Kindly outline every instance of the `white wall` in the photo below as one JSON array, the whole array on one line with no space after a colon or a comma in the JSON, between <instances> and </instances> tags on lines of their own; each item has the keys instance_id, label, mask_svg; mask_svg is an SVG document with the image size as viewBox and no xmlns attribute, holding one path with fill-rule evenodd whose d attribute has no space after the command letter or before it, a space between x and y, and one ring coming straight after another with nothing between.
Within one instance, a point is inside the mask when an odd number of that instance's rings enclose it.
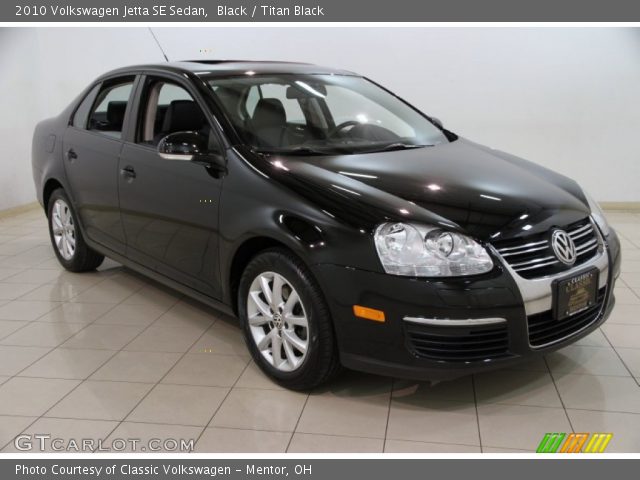
<instances>
[{"instance_id":1,"label":"white wall","mask_svg":"<svg viewBox=\"0 0 640 480\"><path fill-rule=\"evenodd\" d=\"M82 29L52 28L46 29L0 28L0 151L0 210L36 201L31 172L31 143L33 130L38 121L58 114L96 77L107 70L134 63L165 61L146 29Z\"/></svg>"},{"instance_id":2,"label":"white wall","mask_svg":"<svg viewBox=\"0 0 640 480\"><path fill-rule=\"evenodd\" d=\"M575 178L601 201L640 201L640 29L606 28L285 28L264 27L154 28L155 33L171 60L205 58L267 59L302 61L351 69L375 79L428 113L440 117L448 128L473 140L523 156ZM147 28L55 29L0 30L0 111L0 146L12 145L12 156L0 155L0 210L32 201L35 195L31 183L29 155L32 128L37 120L58 113L92 78L113 67L136 63L162 61L161 54Z\"/></svg>"}]
</instances>

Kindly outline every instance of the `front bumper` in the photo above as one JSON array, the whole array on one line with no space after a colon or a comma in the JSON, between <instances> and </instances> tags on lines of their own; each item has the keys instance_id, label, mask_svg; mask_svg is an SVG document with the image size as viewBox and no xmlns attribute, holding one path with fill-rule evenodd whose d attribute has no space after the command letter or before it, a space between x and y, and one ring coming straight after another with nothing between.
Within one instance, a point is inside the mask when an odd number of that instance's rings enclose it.
<instances>
[{"instance_id":1,"label":"front bumper","mask_svg":"<svg viewBox=\"0 0 640 480\"><path fill-rule=\"evenodd\" d=\"M614 230L602 242L602 249L594 258L574 269L557 276L531 280L522 279L504 263L499 263L490 274L475 277L432 280L401 277L327 264L314 266L314 271L326 295L332 314L343 366L357 370L404 378L431 380L454 378L475 372L502 367L543 355L572 343L592 332L606 320L614 305L613 287L620 270L620 244ZM576 328L561 327L549 317L552 306L551 284L557 278L564 278L593 267L599 270L599 305L591 312L585 312ZM382 323L354 317L353 305L361 305L385 312L386 321ZM420 323L419 319L489 320L456 325L449 321L435 327L430 321ZM536 344L536 328L552 333Z\"/></svg>"}]
</instances>

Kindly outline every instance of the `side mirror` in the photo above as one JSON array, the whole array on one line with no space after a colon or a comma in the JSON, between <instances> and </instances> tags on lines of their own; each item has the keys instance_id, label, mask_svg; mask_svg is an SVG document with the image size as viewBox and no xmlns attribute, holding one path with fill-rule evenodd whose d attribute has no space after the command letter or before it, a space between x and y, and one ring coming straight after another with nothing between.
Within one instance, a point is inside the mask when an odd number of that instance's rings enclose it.
<instances>
[{"instance_id":1,"label":"side mirror","mask_svg":"<svg viewBox=\"0 0 640 480\"><path fill-rule=\"evenodd\" d=\"M157 150L160 157L166 160L191 161L220 170L226 169L226 163L222 154L209 152L208 137L200 133L191 131L184 131L170 134L161 139L157 147Z\"/></svg>"},{"instance_id":2,"label":"side mirror","mask_svg":"<svg viewBox=\"0 0 640 480\"><path fill-rule=\"evenodd\" d=\"M431 122L439 128L442 129L444 129L442 121L439 118L431 116L429 118Z\"/></svg>"}]
</instances>

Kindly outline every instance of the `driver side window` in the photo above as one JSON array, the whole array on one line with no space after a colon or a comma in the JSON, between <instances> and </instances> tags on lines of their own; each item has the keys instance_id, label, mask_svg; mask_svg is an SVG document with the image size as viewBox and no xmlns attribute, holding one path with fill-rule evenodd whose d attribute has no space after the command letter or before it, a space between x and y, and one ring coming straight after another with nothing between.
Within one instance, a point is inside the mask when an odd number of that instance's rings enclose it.
<instances>
[{"instance_id":1,"label":"driver side window","mask_svg":"<svg viewBox=\"0 0 640 480\"><path fill-rule=\"evenodd\" d=\"M174 83L158 78L148 78L143 91L141 104L138 133L136 143L156 147L163 138L170 134L185 131L194 132L207 137L210 151L220 152L220 148L218 138L206 119L205 115L199 105L186 89Z\"/></svg>"}]
</instances>

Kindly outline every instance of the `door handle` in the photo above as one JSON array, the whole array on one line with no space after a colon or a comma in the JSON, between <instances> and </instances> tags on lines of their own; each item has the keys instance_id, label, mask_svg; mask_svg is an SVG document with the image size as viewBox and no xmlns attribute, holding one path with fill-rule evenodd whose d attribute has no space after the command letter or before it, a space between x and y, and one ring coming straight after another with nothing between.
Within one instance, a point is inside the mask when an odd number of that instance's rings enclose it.
<instances>
[{"instance_id":1,"label":"door handle","mask_svg":"<svg viewBox=\"0 0 640 480\"><path fill-rule=\"evenodd\" d=\"M131 166L126 166L120 170L120 174L124 177L129 179L133 179L136 178L136 174L135 169Z\"/></svg>"},{"instance_id":2,"label":"door handle","mask_svg":"<svg viewBox=\"0 0 640 480\"><path fill-rule=\"evenodd\" d=\"M66 153L67 159L70 161L72 161L78 158L78 156L76 152L72 149L69 149Z\"/></svg>"}]
</instances>

